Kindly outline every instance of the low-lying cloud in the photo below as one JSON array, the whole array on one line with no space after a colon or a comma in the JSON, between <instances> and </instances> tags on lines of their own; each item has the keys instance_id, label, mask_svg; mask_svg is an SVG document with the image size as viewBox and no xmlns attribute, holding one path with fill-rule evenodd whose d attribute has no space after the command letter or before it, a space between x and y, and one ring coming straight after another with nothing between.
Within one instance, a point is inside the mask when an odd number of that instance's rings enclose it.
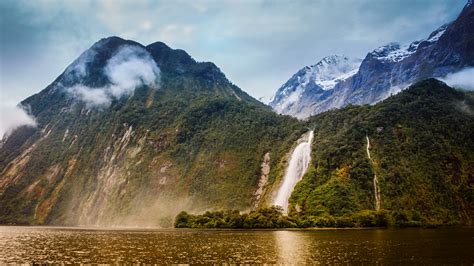
<instances>
[{"instance_id":1,"label":"low-lying cloud","mask_svg":"<svg viewBox=\"0 0 474 266\"><path fill-rule=\"evenodd\" d=\"M92 107L96 106L103 107L108 107L114 99L118 99L124 96L131 95L137 87L146 86L157 88L159 84L160 70L151 56L146 50L140 47L128 45L121 46L116 54L111 57L104 68L104 73L110 82L107 86L99 88L94 88L78 84L67 89L67 91L86 103L88 107ZM87 64L73 67L78 70L78 74L87 73Z\"/></svg>"},{"instance_id":2,"label":"low-lying cloud","mask_svg":"<svg viewBox=\"0 0 474 266\"><path fill-rule=\"evenodd\" d=\"M98 106L102 106L106 107L109 106L112 100L111 96L107 93L105 88L91 88L86 86L80 85L75 85L75 86L68 88L68 92L72 93L75 97L85 102L88 107Z\"/></svg>"},{"instance_id":3,"label":"low-lying cloud","mask_svg":"<svg viewBox=\"0 0 474 266\"><path fill-rule=\"evenodd\" d=\"M457 88L468 90L474 90L474 68L466 68L458 72L449 74L445 77L441 79L441 80L447 84L452 87Z\"/></svg>"},{"instance_id":4,"label":"low-lying cloud","mask_svg":"<svg viewBox=\"0 0 474 266\"><path fill-rule=\"evenodd\" d=\"M3 139L12 133L16 129L21 126L36 126L35 119L27 113L23 106L3 105L3 103L0 107L0 139Z\"/></svg>"},{"instance_id":5,"label":"low-lying cloud","mask_svg":"<svg viewBox=\"0 0 474 266\"><path fill-rule=\"evenodd\" d=\"M101 45L100 43L96 43L96 44L81 54L65 71L65 76L67 79L82 78L87 75L87 73L88 65L93 62L94 59L97 54L97 50Z\"/></svg>"}]
</instances>

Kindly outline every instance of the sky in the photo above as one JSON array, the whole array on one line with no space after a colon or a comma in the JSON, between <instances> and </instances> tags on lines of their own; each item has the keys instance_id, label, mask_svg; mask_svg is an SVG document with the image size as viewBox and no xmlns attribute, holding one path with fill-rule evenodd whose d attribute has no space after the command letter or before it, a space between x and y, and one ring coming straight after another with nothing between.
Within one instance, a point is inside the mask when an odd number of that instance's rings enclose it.
<instances>
[{"instance_id":1,"label":"sky","mask_svg":"<svg viewBox=\"0 0 474 266\"><path fill-rule=\"evenodd\" d=\"M145 0L126 1L116 0L74 0L64 1L42 0L1 0L0 8L0 104L16 104L25 98L44 89L77 57L99 39L110 36L116 36L137 41L145 45L161 40L173 48L183 49L198 61L211 61L221 68L229 80L257 99L263 96L268 100L280 86L302 67L316 63L325 56L337 54L363 58L367 52L387 43L396 41L402 44L427 37L431 32L443 24L454 20L465 4L465 0L334 0L291 1L279 0L192 1L170 0L165 1Z\"/></svg>"}]
</instances>

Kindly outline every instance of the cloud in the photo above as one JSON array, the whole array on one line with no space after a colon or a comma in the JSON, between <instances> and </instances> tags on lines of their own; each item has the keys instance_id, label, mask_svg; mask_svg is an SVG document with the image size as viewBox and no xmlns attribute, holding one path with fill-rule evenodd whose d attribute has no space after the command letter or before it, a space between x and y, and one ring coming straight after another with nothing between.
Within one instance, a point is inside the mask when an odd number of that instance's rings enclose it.
<instances>
[{"instance_id":1,"label":"cloud","mask_svg":"<svg viewBox=\"0 0 474 266\"><path fill-rule=\"evenodd\" d=\"M160 73L159 69L155 62L147 51L140 47L126 45L121 47L117 53L109 60L105 68L105 72L109 79L113 85L109 88L112 95L118 98L124 95L130 94L137 87L143 85L152 86L157 86Z\"/></svg>"},{"instance_id":2,"label":"cloud","mask_svg":"<svg viewBox=\"0 0 474 266\"><path fill-rule=\"evenodd\" d=\"M87 107L92 107L97 106L108 107L112 100L111 96L107 93L105 89L101 88L91 88L86 86L80 85L75 85L75 86L68 88L68 92L72 94L77 98L83 101L87 104Z\"/></svg>"},{"instance_id":3,"label":"cloud","mask_svg":"<svg viewBox=\"0 0 474 266\"><path fill-rule=\"evenodd\" d=\"M128 45L123 45L118 50L108 61L103 71L110 82L107 86L99 88L93 88L79 84L73 86L65 89L75 97L85 102L89 108L95 106L104 107L108 107L111 103L113 99L118 99L122 97L131 95L137 87L144 86L148 86L156 89L159 85L160 71L156 63L147 51L141 47ZM79 77L84 77L87 73L88 63L92 61L91 55L95 56L94 53L86 52L69 67L70 71L65 73L71 73L74 78Z\"/></svg>"},{"instance_id":4,"label":"cloud","mask_svg":"<svg viewBox=\"0 0 474 266\"><path fill-rule=\"evenodd\" d=\"M474 90L474 68L466 68L458 72L448 74L447 76L441 79L441 80L447 84L452 87L468 90Z\"/></svg>"},{"instance_id":5,"label":"cloud","mask_svg":"<svg viewBox=\"0 0 474 266\"><path fill-rule=\"evenodd\" d=\"M97 50L101 45L98 43L89 49L85 51L75 60L74 60L72 64L66 68L65 72L65 76L72 79L77 78L81 78L87 75L87 73L88 65L93 62L94 59L97 54Z\"/></svg>"},{"instance_id":6,"label":"cloud","mask_svg":"<svg viewBox=\"0 0 474 266\"><path fill-rule=\"evenodd\" d=\"M34 1L22 0L2 0L0 4L2 15L0 22L0 59L2 86L1 95L16 102L44 88L60 74L64 68L92 43L101 38L113 35L147 44L157 41L163 41L172 47L185 50L198 61L211 61L218 65L230 80L240 86L254 97L269 96L299 69L306 65L310 65L331 54L345 54L362 58L368 51L392 41L403 43L427 37L431 31L455 18L464 5L466 1L438 0L390 0L292 1L271 1L265 0L243 1L182 0L168 1L140 0L77 0L73 1L43 0Z\"/></svg>"},{"instance_id":7,"label":"cloud","mask_svg":"<svg viewBox=\"0 0 474 266\"><path fill-rule=\"evenodd\" d=\"M0 139L4 138L11 134L15 129L21 126L36 126L35 119L26 112L23 106L18 105L18 106L7 105L1 104L0 107Z\"/></svg>"}]
</instances>

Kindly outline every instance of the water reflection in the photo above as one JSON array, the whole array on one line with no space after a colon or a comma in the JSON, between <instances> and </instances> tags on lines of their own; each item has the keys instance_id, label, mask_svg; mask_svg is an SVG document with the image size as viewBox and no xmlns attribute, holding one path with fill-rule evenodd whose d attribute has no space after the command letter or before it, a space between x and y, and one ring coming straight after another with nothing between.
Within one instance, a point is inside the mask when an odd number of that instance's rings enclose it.
<instances>
[{"instance_id":1,"label":"water reflection","mask_svg":"<svg viewBox=\"0 0 474 266\"><path fill-rule=\"evenodd\" d=\"M145 263L172 264L183 263L204 264L217 263L276 264L345 264L349 263L416 264L472 264L474 260L473 249L474 229L444 229L430 230L418 229L396 230L319 230L261 231L227 230L100 230L34 227L0 227L0 264L5 263Z\"/></svg>"},{"instance_id":2,"label":"water reflection","mask_svg":"<svg viewBox=\"0 0 474 266\"><path fill-rule=\"evenodd\" d=\"M308 248L308 240L305 235L296 231L275 231L272 232L275 239L276 247L278 255L278 261L285 264L291 264L306 257L309 253Z\"/></svg>"}]
</instances>

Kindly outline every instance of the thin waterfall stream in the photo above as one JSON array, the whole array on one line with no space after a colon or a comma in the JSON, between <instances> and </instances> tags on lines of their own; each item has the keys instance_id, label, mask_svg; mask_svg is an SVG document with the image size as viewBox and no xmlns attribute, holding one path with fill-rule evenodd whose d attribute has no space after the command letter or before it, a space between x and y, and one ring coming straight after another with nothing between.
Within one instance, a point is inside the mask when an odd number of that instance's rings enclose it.
<instances>
[{"instance_id":1,"label":"thin waterfall stream","mask_svg":"<svg viewBox=\"0 0 474 266\"><path fill-rule=\"evenodd\" d=\"M374 173L373 184L374 188L375 206L375 210L380 210L381 204L381 200L379 184L377 176L377 175L374 168ZM370 140L367 134L366 136L367 144L366 149L368 158L372 165L373 167L374 163L371 157L370 150Z\"/></svg>"},{"instance_id":2,"label":"thin waterfall stream","mask_svg":"<svg viewBox=\"0 0 474 266\"><path fill-rule=\"evenodd\" d=\"M294 189L296 185L302 178L308 169L311 157L311 144L314 136L314 132L310 131L307 136L306 140L305 140L298 144L291 154L289 163L287 169L283 178L283 183L282 183L274 200L274 204L282 207L285 215L288 214L288 206L289 198Z\"/></svg>"}]
</instances>

